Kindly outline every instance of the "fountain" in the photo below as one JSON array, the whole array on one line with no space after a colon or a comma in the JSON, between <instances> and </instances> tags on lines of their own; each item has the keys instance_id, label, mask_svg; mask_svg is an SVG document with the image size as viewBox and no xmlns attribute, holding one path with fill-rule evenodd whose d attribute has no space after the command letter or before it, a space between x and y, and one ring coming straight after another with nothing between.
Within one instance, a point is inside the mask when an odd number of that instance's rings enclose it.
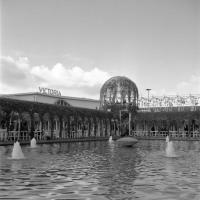
<instances>
[{"instance_id":1,"label":"fountain","mask_svg":"<svg viewBox=\"0 0 200 200\"><path fill-rule=\"evenodd\" d=\"M17 140L14 144L12 152L12 159L24 159L25 158L23 153L19 142Z\"/></svg>"},{"instance_id":2,"label":"fountain","mask_svg":"<svg viewBox=\"0 0 200 200\"><path fill-rule=\"evenodd\" d=\"M177 156L174 149L173 142L171 141L170 140L168 135L166 138L167 147L166 145L166 151L165 149L166 153L166 156L169 157L177 157Z\"/></svg>"},{"instance_id":3,"label":"fountain","mask_svg":"<svg viewBox=\"0 0 200 200\"><path fill-rule=\"evenodd\" d=\"M36 148L37 147L36 143L36 139L33 137L31 140L31 148Z\"/></svg>"},{"instance_id":4,"label":"fountain","mask_svg":"<svg viewBox=\"0 0 200 200\"><path fill-rule=\"evenodd\" d=\"M109 141L110 143L114 140L112 140L112 136L109 137Z\"/></svg>"}]
</instances>

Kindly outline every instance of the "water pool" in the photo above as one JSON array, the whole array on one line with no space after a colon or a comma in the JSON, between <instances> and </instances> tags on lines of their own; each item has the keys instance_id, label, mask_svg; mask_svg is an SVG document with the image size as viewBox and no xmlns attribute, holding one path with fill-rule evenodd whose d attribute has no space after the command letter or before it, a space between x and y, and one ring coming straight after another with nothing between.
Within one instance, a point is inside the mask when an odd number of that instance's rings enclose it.
<instances>
[{"instance_id":1,"label":"water pool","mask_svg":"<svg viewBox=\"0 0 200 200\"><path fill-rule=\"evenodd\" d=\"M82 199L89 200L120 199L118 200L127 199L157 200L165 199L170 200L174 199L187 200L193 199L200 200L200 142L181 142L179 141L173 142L176 153L179 157L171 158L165 156L165 151L166 145L165 141L139 141L135 147L131 148L120 147L114 142L100 141L102 142L90 142L42 145L37 145L37 148L31 148L28 146L22 146L22 150L26 158L19 160L14 160L10 159L12 150L12 146L0 147L0 199Z\"/></svg>"}]
</instances>

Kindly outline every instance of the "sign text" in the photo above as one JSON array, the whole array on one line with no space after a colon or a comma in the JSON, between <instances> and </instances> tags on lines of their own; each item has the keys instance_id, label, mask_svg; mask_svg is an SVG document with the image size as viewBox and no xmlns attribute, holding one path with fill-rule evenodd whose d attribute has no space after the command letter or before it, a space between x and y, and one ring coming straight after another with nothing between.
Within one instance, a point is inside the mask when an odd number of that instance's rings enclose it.
<instances>
[{"instance_id":1,"label":"sign text","mask_svg":"<svg viewBox=\"0 0 200 200\"><path fill-rule=\"evenodd\" d=\"M60 91L47 88L43 88L39 87L39 91L40 93L54 96L61 96L61 92Z\"/></svg>"}]
</instances>

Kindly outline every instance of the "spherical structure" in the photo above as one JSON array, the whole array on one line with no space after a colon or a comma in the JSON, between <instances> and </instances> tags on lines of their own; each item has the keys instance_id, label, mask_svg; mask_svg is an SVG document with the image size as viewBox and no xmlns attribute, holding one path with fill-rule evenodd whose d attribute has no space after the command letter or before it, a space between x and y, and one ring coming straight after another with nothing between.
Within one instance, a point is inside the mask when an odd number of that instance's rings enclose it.
<instances>
[{"instance_id":1,"label":"spherical structure","mask_svg":"<svg viewBox=\"0 0 200 200\"><path fill-rule=\"evenodd\" d=\"M108 109L112 107L114 106L112 105L125 106L132 106L137 107L138 103L138 89L135 83L128 78L123 76L115 76L117 77L113 77L106 81L102 87L100 93L100 107L103 109Z\"/></svg>"}]
</instances>

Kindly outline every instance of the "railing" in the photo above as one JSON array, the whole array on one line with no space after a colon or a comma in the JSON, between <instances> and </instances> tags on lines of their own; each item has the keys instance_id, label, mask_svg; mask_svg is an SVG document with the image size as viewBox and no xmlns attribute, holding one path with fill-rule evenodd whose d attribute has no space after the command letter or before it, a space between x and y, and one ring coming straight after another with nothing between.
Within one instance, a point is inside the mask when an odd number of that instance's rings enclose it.
<instances>
[{"instance_id":1,"label":"railing","mask_svg":"<svg viewBox=\"0 0 200 200\"><path fill-rule=\"evenodd\" d=\"M189 131L191 132L185 131L133 131L131 132L131 136L134 136L142 138L143 137L154 138L158 137L156 138L164 138L168 135L169 135L173 138L200 138L200 131L198 130L194 131Z\"/></svg>"},{"instance_id":2,"label":"railing","mask_svg":"<svg viewBox=\"0 0 200 200\"><path fill-rule=\"evenodd\" d=\"M28 131L7 131L6 129L4 130L1 129L0 132L0 141L15 141L16 139L25 141L26 140L30 140L30 132Z\"/></svg>"},{"instance_id":3,"label":"railing","mask_svg":"<svg viewBox=\"0 0 200 200\"><path fill-rule=\"evenodd\" d=\"M77 132L77 137L80 138L82 137L82 129L78 129Z\"/></svg>"},{"instance_id":4,"label":"railing","mask_svg":"<svg viewBox=\"0 0 200 200\"><path fill-rule=\"evenodd\" d=\"M34 136L36 140L41 140L45 139L45 138L41 130L36 130L38 131L34 131Z\"/></svg>"},{"instance_id":5,"label":"railing","mask_svg":"<svg viewBox=\"0 0 200 200\"><path fill-rule=\"evenodd\" d=\"M154 138L166 138L167 134L171 136L171 138L188 139L200 139L200 133L199 129L194 131L146 131L131 131L131 136L134 136L140 138L145 138L149 139ZM31 139L30 136L30 131L7 131L7 129L0 129L0 140L1 142L8 141L14 141L17 139L21 141L27 141ZM87 138L88 132L88 130L85 130L83 136L81 130L77 131L79 132L71 131L69 136L68 133L65 138L61 137L51 138L50 132L38 130L34 132L34 136L36 140L40 140L57 139L64 139L68 138L70 139ZM92 137L100 137L97 135L95 136L89 136ZM113 134L112 130L110 134Z\"/></svg>"}]
</instances>

